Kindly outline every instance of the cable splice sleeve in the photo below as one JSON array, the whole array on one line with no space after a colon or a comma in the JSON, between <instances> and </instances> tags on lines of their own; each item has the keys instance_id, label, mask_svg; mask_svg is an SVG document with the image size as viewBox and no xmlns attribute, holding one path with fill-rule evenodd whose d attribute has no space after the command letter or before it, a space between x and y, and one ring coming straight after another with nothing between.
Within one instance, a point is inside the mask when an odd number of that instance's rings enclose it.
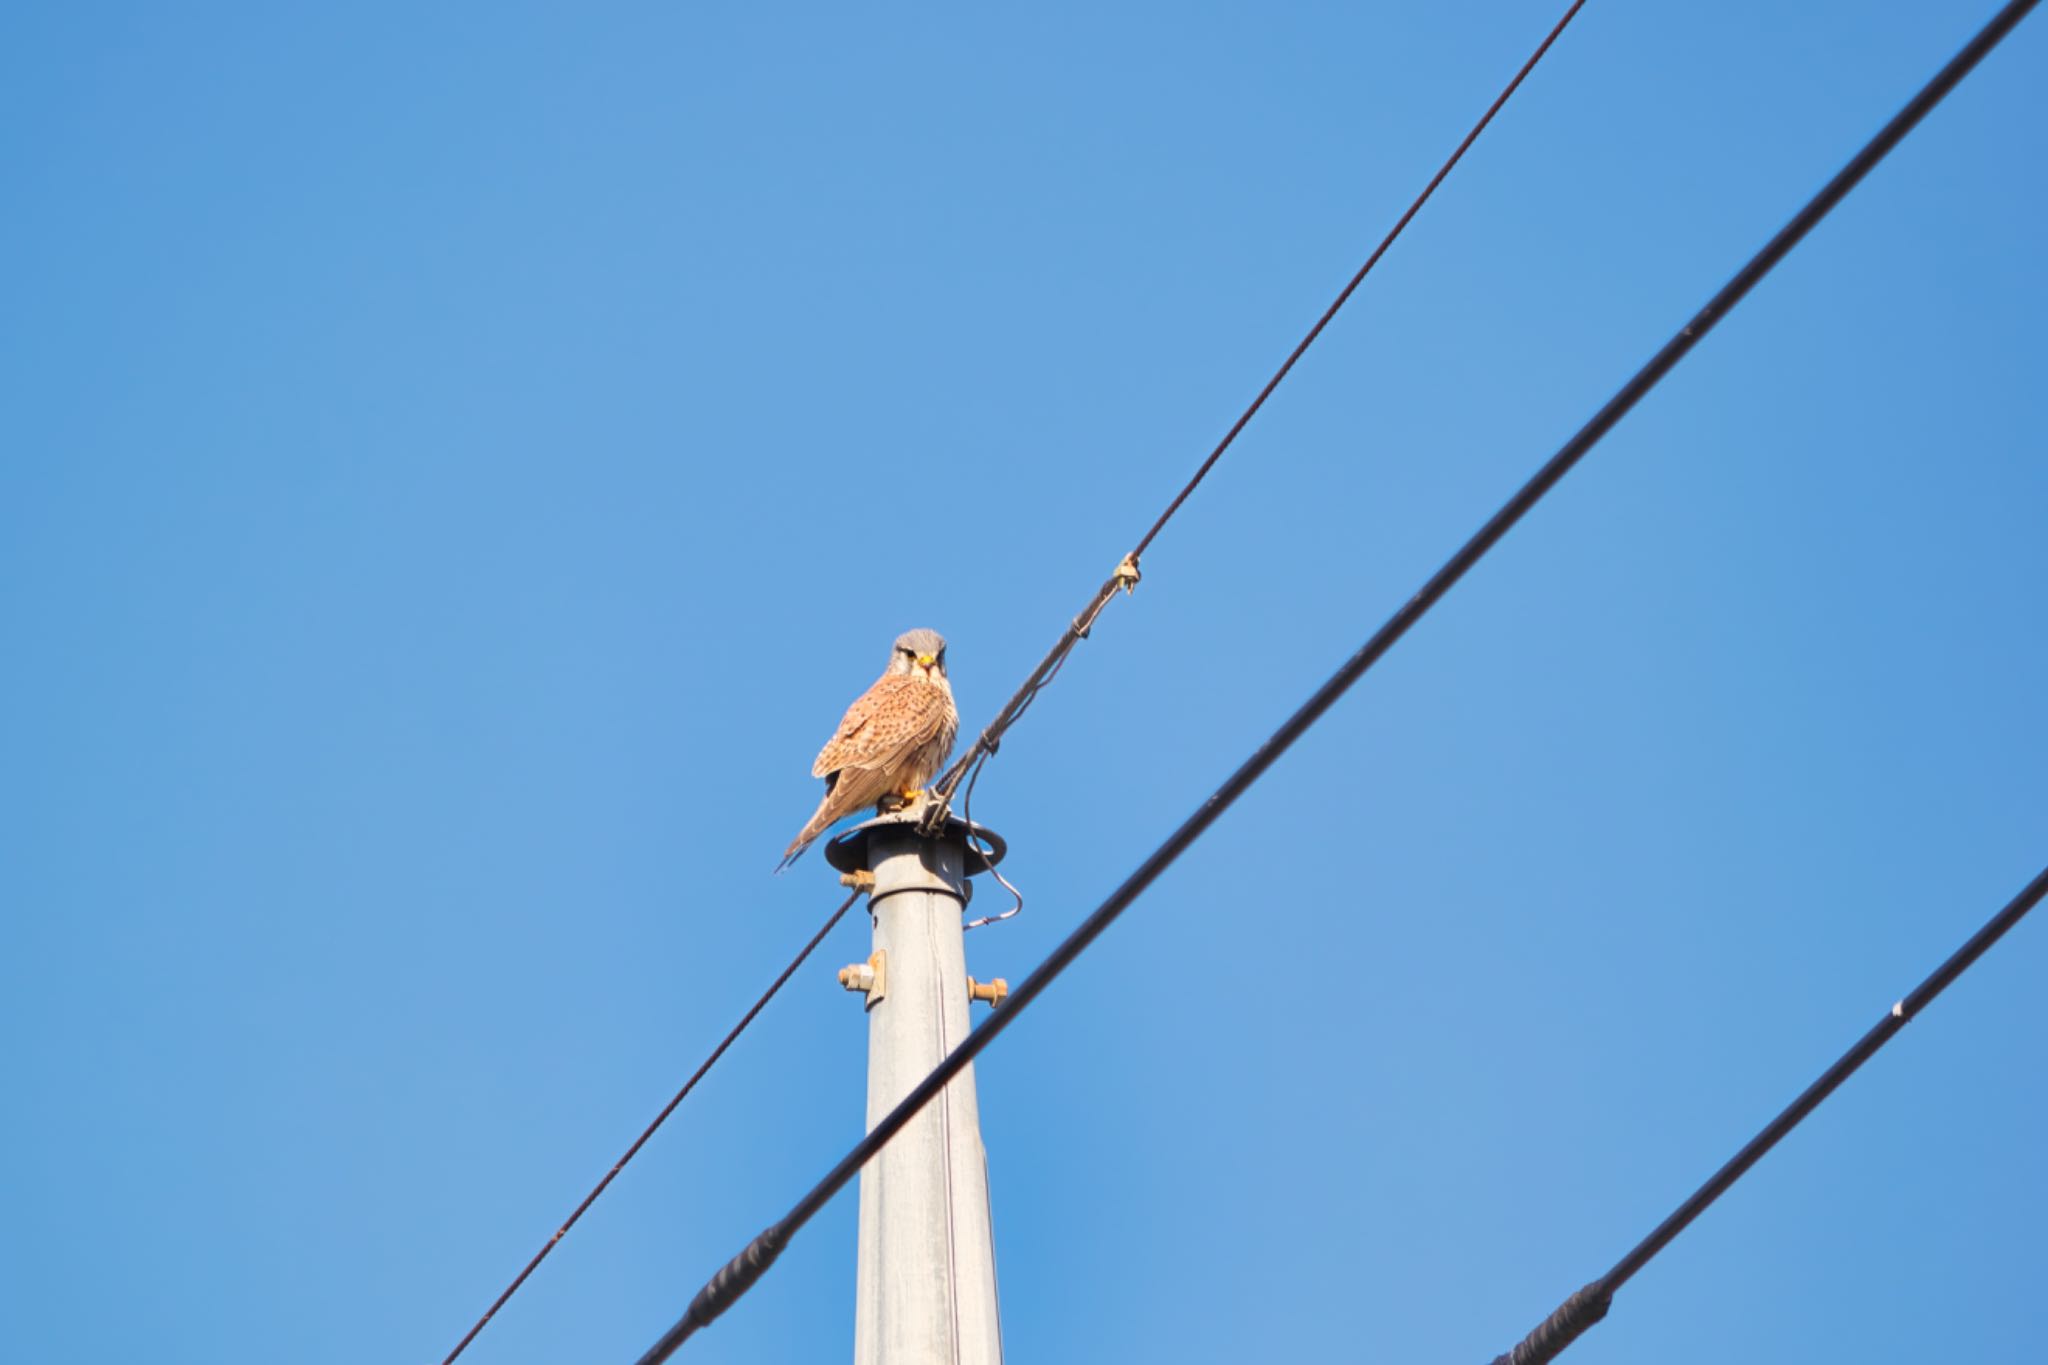
<instances>
[{"instance_id":1,"label":"cable splice sleeve","mask_svg":"<svg viewBox=\"0 0 2048 1365\"><path fill-rule=\"evenodd\" d=\"M1575 1292L1510 1351L1495 1358L1492 1365L1547 1365L1583 1333L1604 1318L1611 1306L1612 1298L1603 1281L1593 1281Z\"/></svg>"},{"instance_id":2,"label":"cable splice sleeve","mask_svg":"<svg viewBox=\"0 0 2048 1365\"><path fill-rule=\"evenodd\" d=\"M641 1358L641 1365L651 1365L667 1359L681 1342L699 1328L707 1326L736 1302L772 1265L784 1248L787 1236L784 1223L778 1222L762 1232L708 1281L693 1299L679 1322Z\"/></svg>"}]
</instances>

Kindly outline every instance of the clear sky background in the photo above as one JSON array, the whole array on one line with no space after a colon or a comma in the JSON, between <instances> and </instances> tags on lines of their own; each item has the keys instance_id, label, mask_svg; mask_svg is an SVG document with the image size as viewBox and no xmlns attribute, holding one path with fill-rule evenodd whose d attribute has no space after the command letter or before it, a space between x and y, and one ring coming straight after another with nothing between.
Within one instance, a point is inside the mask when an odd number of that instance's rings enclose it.
<instances>
[{"instance_id":1,"label":"clear sky background","mask_svg":"<svg viewBox=\"0 0 2048 1365\"><path fill-rule=\"evenodd\" d=\"M836 902L823 861L768 871L818 796L807 765L903 628L941 628L967 724L988 720L1563 8L1463 0L1431 5L817 6L13 5L0 20L0 925L7 1237L0 1239L0 1357L31 1362L436 1362ZM1488 1360L1624 1251L2048 860L2048 349L2047 20L2037 16L987 1056L979 1070L1011 1360ZM973 969L1018 980L1973 32L1994 5L1594 3L1182 515L986 774L975 813L1008 837L1026 914L968 938ZM2028 922L1634 1283L1571 1361L2038 1360L2048 1201L2048 925ZM864 1018L832 973L868 950L850 918L471 1350L476 1363L632 1361L710 1272L824 1171L861 1130ZM851 1352L855 1199L848 1193L684 1359L814 1363Z\"/></svg>"}]
</instances>

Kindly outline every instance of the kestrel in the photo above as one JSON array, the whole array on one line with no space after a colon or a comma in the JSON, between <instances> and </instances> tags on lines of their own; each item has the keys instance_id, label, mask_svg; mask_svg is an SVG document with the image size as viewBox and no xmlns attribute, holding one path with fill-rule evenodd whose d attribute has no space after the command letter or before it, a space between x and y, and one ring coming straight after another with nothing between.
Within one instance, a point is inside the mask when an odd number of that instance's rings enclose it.
<instances>
[{"instance_id":1,"label":"kestrel","mask_svg":"<svg viewBox=\"0 0 2048 1365\"><path fill-rule=\"evenodd\" d=\"M958 726L958 715L947 676L945 639L932 629L915 629L896 638L885 673L847 710L836 732L814 761L813 776L825 779L826 793L818 808L787 849L778 870L792 862L830 825L863 807L892 800L908 805L939 770L951 749Z\"/></svg>"}]
</instances>

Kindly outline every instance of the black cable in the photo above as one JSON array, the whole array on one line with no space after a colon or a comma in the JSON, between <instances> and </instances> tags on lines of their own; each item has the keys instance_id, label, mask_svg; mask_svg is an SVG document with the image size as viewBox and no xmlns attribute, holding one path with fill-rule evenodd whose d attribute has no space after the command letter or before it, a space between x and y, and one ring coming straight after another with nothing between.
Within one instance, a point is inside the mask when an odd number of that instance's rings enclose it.
<instances>
[{"instance_id":1,"label":"black cable","mask_svg":"<svg viewBox=\"0 0 2048 1365\"><path fill-rule=\"evenodd\" d=\"M1606 1274L1577 1291L1511 1351L1495 1358L1493 1365L1540 1365L1554 1359L1575 1339L1607 1314L1613 1295L1871 1057L2043 899L2048 896L2048 868L2037 877L1913 991L1892 1006L1883 1018Z\"/></svg>"},{"instance_id":2,"label":"black cable","mask_svg":"<svg viewBox=\"0 0 2048 1365\"><path fill-rule=\"evenodd\" d=\"M839 906L732 1029L724 1037L636 1139L444 1359L443 1365L452 1365L490 1321L647 1142L849 910L863 892L856 888Z\"/></svg>"},{"instance_id":3,"label":"black cable","mask_svg":"<svg viewBox=\"0 0 2048 1365\"><path fill-rule=\"evenodd\" d=\"M1137 560L1377 264L1586 2L1574 1L1321 316L1144 535L1128 559L1128 577L1121 565L996 717L933 788L934 799L921 827L929 835L943 822L954 793L972 763L974 778L999 746L1003 733L1022 716L1041 690L1052 682L1074 646L1085 637L1119 585L1129 588L1137 581ZM519 1287L696 1082L695 1076L525 1267L442 1363L450 1365ZM1022 896L1010 887L1016 903L1011 910L975 921L969 928L1006 919L1022 911ZM765 995L738 1027L742 1030L767 1000ZM706 1064L707 1068L737 1035L737 1028ZM962 808L971 802L971 785Z\"/></svg>"},{"instance_id":4,"label":"black cable","mask_svg":"<svg viewBox=\"0 0 2048 1365\"><path fill-rule=\"evenodd\" d=\"M1147 549L1359 287L1582 8L1585 0L1573 2L1338 294L1119 565L997 715L932 788L933 800L919 827L929 836L942 826L952 798L970 765L993 754L1007 731L1051 681L1075 646L1089 635L1097 618L1121 586L1128 592L1139 582L1138 563Z\"/></svg>"},{"instance_id":5,"label":"black cable","mask_svg":"<svg viewBox=\"0 0 2048 1365\"><path fill-rule=\"evenodd\" d=\"M716 1318L764 1273L792 1236L934 1097L1020 1014L1405 634L1888 153L2037 2L2013 0L1890 121L1398 610L1086 919L977 1027L776 1223L765 1231L700 1291L682 1317L642 1357L639 1365L659 1365L696 1331Z\"/></svg>"}]
</instances>

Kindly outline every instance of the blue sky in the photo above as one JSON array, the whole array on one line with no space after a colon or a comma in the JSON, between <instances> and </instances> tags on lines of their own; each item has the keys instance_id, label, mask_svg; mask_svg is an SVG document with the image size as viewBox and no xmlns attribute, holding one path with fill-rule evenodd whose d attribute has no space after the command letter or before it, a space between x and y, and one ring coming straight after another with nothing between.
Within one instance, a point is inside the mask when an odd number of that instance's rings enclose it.
<instances>
[{"instance_id":1,"label":"blue sky","mask_svg":"<svg viewBox=\"0 0 2048 1365\"><path fill-rule=\"evenodd\" d=\"M825 914L838 895L821 861L767 874L817 797L808 762L902 628L943 629L968 724L990 717L1562 9L1478 1L1441 6L1053 5L1005 15L908 6L14 6L0 22L0 631L0 967L10 1231L0 1258L0 1355L45 1362L437 1361ZM2043 189L2048 33L2036 17L986 1057L979 1070L1010 1358L1487 1360L1620 1255L2048 858ZM1026 914L968 939L976 973L1020 978L1976 28L1990 5L1622 6L1594 2L1182 515L985 776L975 813L1006 835ZM1628 1288L1572 1361L2021 1360L2048 1330L2038 1229L2048 1220L2047 930L2028 922ZM862 1121L863 1017L831 972L867 953L858 919L842 928L470 1351L477 1363L634 1360L709 1273L843 1152ZM854 1200L847 1195L688 1356L705 1361L814 1361L851 1350Z\"/></svg>"}]
</instances>

